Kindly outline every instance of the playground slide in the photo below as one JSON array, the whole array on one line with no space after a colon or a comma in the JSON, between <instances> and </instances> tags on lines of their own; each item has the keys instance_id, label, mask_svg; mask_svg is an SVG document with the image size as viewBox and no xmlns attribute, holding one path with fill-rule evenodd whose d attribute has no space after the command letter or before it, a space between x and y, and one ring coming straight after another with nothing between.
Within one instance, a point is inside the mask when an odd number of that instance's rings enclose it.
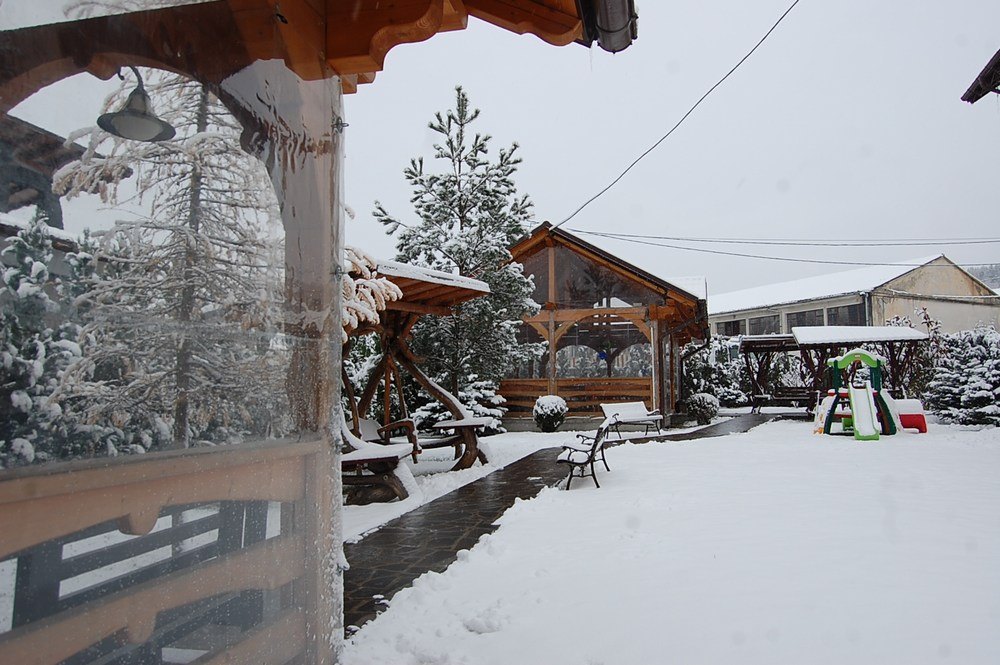
<instances>
[{"instance_id":1,"label":"playground slide","mask_svg":"<svg viewBox=\"0 0 1000 665\"><path fill-rule=\"evenodd\" d=\"M866 382L865 387L859 388L848 386L850 404L854 430L854 435L857 440L879 440L880 427L870 383Z\"/></svg>"}]
</instances>

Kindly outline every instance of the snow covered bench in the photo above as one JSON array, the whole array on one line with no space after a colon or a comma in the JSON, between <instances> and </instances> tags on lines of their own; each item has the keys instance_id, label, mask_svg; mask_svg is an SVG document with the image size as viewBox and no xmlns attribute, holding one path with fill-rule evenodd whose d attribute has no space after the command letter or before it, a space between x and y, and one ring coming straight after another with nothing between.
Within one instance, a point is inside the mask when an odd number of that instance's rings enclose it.
<instances>
[{"instance_id":1,"label":"snow covered bench","mask_svg":"<svg viewBox=\"0 0 1000 665\"><path fill-rule=\"evenodd\" d=\"M418 462L417 455L422 451L416 435L414 421L409 418L392 422L384 426L379 425L376 421L366 418L359 418L359 425L360 437L363 441L383 445L393 444L392 435L400 433L406 438L412 448L411 456L414 462ZM401 443L398 439L395 443Z\"/></svg>"},{"instance_id":2,"label":"snow covered bench","mask_svg":"<svg viewBox=\"0 0 1000 665\"><path fill-rule=\"evenodd\" d=\"M345 488L353 488L347 492L348 503L361 505L379 501L403 500L410 494L399 477L401 471L410 474L409 468L404 466L400 468L399 461L412 454L413 447L410 443L390 444L385 445L365 442L353 434L345 422L342 428L345 449L341 456L342 481Z\"/></svg>"},{"instance_id":3,"label":"snow covered bench","mask_svg":"<svg viewBox=\"0 0 1000 665\"><path fill-rule=\"evenodd\" d=\"M663 417L658 410L648 411L643 402L624 402L620 403L600 404L606 419L611 420L610 427L614 428L620 439L621 437L620 424L641 424L645 426L644 434L649 434L649 427L655 427L658 434L660 433L660 427Z\"/></svg>"},{"instance_id":4,"label":"snow covered bench","mask_svg":"<svg viewBox=\"0 0 1000 665\"><path fill-rule=\"evenodd\" d=\"M608 417L602 422L594 436L577 434L579 441L563 444L563 451L557 456L557 463L564 463L570 466L565 489L569 489L573 477L592 477L596 486L600 488L596 475L595 464L598 458L609 472L610 470L605 458L604 450L607 433L614 424L614 417ZM579 474L573 473L579 469ZM586 471L589 465L589 473Z\"/></svg>"},{"instance_id":5,"label":"snow covered bench","mask_svg":"<svg viewBox=\"0 0 1000 665\"><path fill-rule=\"evenodd\" d=\"M803 407L810 413L815 409L818 399L818 392L809 388L797 386L778 386L773 394L760 394L752 396L752 413L759 413L763 406L782 406Z\"/></svg>"}]
</instances>

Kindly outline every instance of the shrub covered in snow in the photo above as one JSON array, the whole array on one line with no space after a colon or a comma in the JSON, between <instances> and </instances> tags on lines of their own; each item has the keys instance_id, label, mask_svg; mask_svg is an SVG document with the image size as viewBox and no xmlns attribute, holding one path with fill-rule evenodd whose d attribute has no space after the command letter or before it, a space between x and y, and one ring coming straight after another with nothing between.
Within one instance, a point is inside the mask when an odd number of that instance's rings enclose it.
<instances>
[{"instance_id":1,"label":"shrub covered in snow","mask_svg":"<svg viewBox=\"0 0 1000 665\"><path fill-rule=\"evenodd\" d=\"M713 395L706 393L696 393L688 398L685 402L686 409L689 414L695 417L699 425L706 425L710 423L713 418L717 416L720 408L719 400Z\"/></svg>"},{"instance_id":2,"label":"shrub covered in snow","mask_svg":"<svg viewBox=\"0 0 1000 665\"><path fill-rule=\"evenodd\" d=\"M545 395L538 398L535 403L533 409L533 417L536 424L542 432L555 432L562 424L568 411L568 407L565 400L561 397L554 395Z\"/></svg>"},{"instance_id":3,"label":"shrub covered in snow","mask_svg":"<svg viewBox=\"0 0 1000 665\"><path fill-rule=\"evenodd\" d=\"M713 337L708 346L700 347L693 343L685 348L683 381L686 394L705 393L716 396L722 405L728 407L739 407L749 403L750 384L744 364L738 356L733 358L730 349L736 338Z\"/></svg>"},{"instance_id":4,"label":"shrub covered in snow","mask_svg":"<svg viewBox=\"0 0 1000 665\"><path fill-rule=\"evenodd\" d=\"M926 406L946 422L971 425L1000 425L1000 334L991 326L942 336L942 351L925 396Z\"/></svg>"}]
</instances>

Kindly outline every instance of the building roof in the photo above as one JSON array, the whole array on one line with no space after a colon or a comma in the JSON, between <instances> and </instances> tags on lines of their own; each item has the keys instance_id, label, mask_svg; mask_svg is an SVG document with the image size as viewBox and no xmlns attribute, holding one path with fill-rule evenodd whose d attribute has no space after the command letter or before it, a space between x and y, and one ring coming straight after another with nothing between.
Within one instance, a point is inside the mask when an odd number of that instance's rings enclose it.
<instances>
[{"instance_id":1,"label":"building roof","mask_svg":"<svg viewBox=\"0 0 1000 665\"><path fill-rule=\"evenodd\" d=\"M904 326L797 326L792 328L792 334L799 347L838 345L857 345L867 343L907 341L919 341L928 339L927 334L916 329Z\"/></svg>"},{"instance_id":2,"label":"building roof","mask_svg":"<svg viewBox=\"0 0 1000 665\"><path fill-rule=\"evenodd\" d=\"M485 282L455 274L387 260L377 260L377 272L397 285L403 292L403 300L387 303L387 309L411 310L413 304L426 308L426 313L437 313L446 314L445 309L474 298L489 294L491 289Z\"/></svg>"},{"instance_id":3,"label":"building roof","mask_svg":"<svg viewBox=\"0 0 1000 665\"><path fill-rule=\"evenodd\" d=\"M711 315L741 311L860 293L869 292L917 268L944 257L943 253L932 256L908 260L888 265L872 266L800 279L792 281L765 285L721 294L713 294L710 299L709 310Z\"/></svg>"},{"instance_id":4,"label":"building roof","mask_svg":"<svg viewBox=\"0 0 1000 665\"><path fill-rule=\"evenodd\" d=\"M960 99L969 103L974 103L991 92L995 92L1000 93L1000 50L996 53L972 83Z\"/></svg>"},{"instance_id":5,"label":"building roof","mask_svg":"<svg viewBox=\"0 0 1000 665\"><path fill-rule=\"evenodd\" d=\"M683 277L672 280L654 274L574 235L547 222L543 222L530 231L528 236L517 242L509 249L516 260L528 253L534 253L534 247L543 241L545 236L553 236L599 257L619 270L652 286L665 292L677 294L693 301L706 300L707 288L704 277Z\"/></svg>"}]
</instances>

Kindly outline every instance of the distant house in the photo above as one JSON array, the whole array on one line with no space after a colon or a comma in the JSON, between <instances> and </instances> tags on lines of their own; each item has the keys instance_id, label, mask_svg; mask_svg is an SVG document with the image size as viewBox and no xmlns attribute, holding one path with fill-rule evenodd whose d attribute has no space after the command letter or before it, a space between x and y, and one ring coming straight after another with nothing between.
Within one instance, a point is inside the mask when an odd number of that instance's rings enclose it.
<instances>
[{"instance_id":1,"label":"distant house","mask_svg":"<svg viewBox=\"0 0 1000 665\"><path fill-rule=\"evenodd\" d=\"M981 281L941 254L884 266L873 266L726 293L712 295L709 319L714 333L725 336L788 333L796 326L845 325L881 325L895 316L907 316L914 320L914 311L926 307L932 317L941 321L943 331L948 332L971 328L980 323L1000 325L1000 296Z\"/></svg>"},{"instance_id":2,"label":"distant house","mask_svg":"<svg viewBox=\"0 0 1000 665\"><path fill-rule=\"evenodd\" d=\"M680 347L693 339L708 339L705 279L667 280L635 266L567 232L544 223L511 248L513 257L535 281L534 299L543 306L539 313L524 320L521 335L522 342L546 342L548 350L538 362L512 368L501 384L501 392L508 401L509 417L530 416L536 398L551 393L565 398L573 415L597 415L602 402L640 401L669 415L679 398Z\"/></svg>"}]
</instances>

